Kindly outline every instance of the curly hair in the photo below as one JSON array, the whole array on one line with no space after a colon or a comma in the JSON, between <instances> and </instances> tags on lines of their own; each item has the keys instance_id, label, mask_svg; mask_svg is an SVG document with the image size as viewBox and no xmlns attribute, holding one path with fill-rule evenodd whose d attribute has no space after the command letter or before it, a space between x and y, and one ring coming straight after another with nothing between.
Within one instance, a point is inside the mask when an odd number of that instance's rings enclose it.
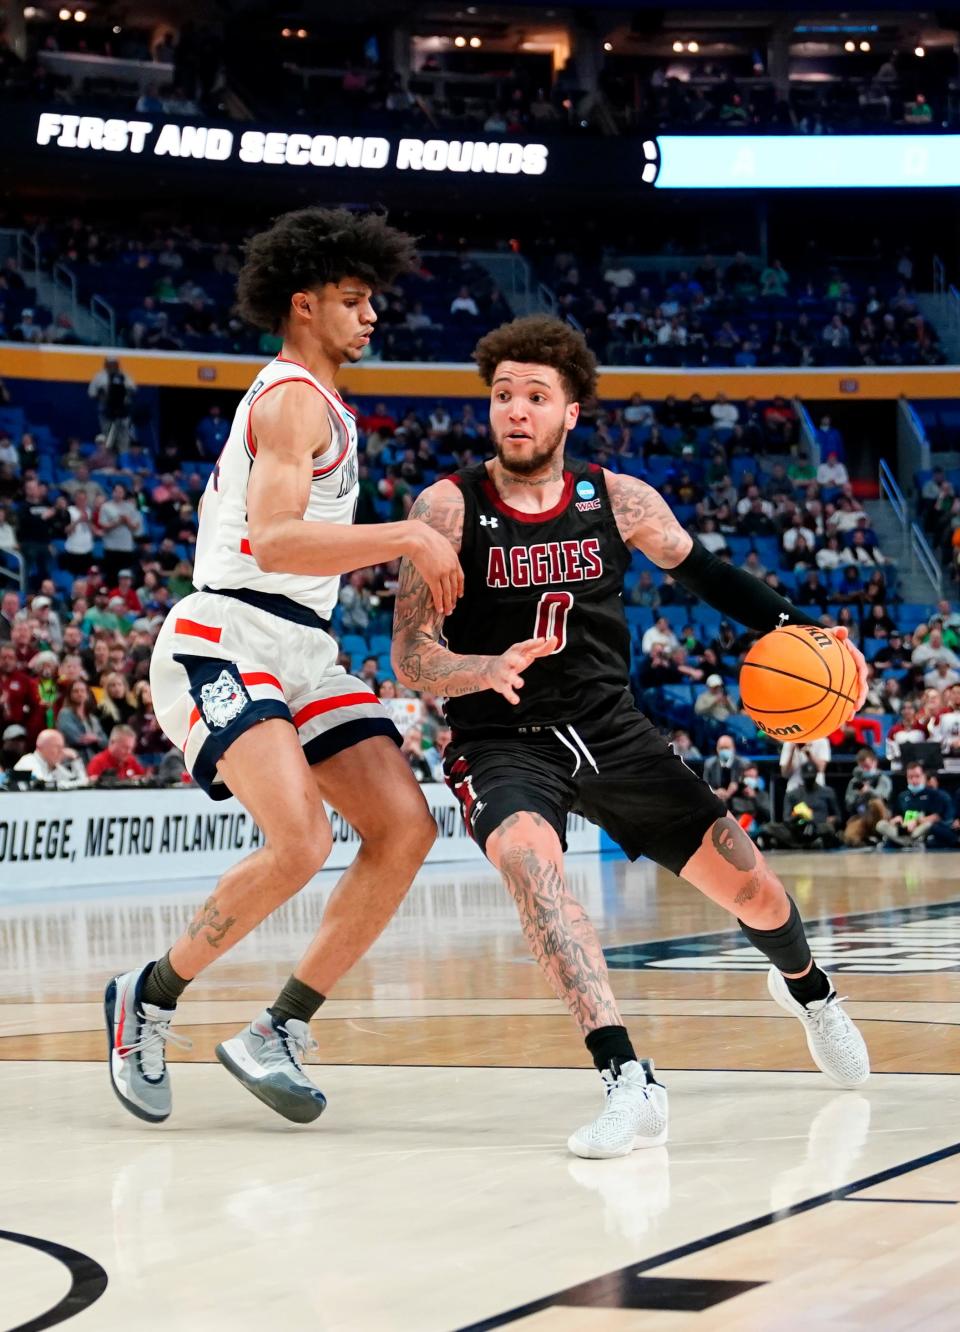
<instances>
[{"instance_id":1,"label":"curly hair","mask_svg":"<svg viewBox=\"0 0 960 1332\"><path fill-rule=\"evenodd\" d=\"M597 368L595 356L590 350L583 335L558 318L546 315L528 315L504 324L485 335L476 345L473 355L485 384L491 386L498 364L508 361L550 366L557 370L569 401L581 402L596 392Z\"/></svg>"},{"instance_id":2,"label":"curly hair","mask_svg":"<svg viewBox=\"0 0 960 1332\"><path fill-rule=\"evenodd\" d=\"M277 334L289 313L292 293L355 277L377 290L414 267L416 256L414 238L388 224L384 214L373 212L356 214L344 209L326 209L311 207L282 214L267 231L260 232L247 243L237 285L237 309L242 318L257 327Z\"/></svg>"}]
</instances>

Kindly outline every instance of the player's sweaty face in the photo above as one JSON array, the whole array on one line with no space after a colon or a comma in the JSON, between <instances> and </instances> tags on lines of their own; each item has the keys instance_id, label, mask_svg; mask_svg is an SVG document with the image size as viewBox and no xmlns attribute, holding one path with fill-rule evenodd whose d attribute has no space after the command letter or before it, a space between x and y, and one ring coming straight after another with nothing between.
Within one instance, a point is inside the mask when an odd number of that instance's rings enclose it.
<instances>
[{"instance_id":1,"label":"player's sweaty face","mask_svg":"<svg viewBox=\"0 0 960 1332\"><path fill-rule=\"evenodd\" d=\"M568 431L576 422L579 409L577 404L568 403L559 374L553 367L525 363L503 362L497 367L491 389L490 418L491 435L501 465L516 474L529 475L546 468L563 444Z\"/></svg>"}]
</instances>

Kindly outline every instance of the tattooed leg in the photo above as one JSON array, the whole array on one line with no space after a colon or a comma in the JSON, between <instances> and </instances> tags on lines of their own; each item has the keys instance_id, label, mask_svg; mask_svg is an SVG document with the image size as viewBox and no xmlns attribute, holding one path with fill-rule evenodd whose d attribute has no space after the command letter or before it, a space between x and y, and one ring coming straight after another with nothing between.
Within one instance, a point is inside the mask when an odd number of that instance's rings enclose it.
<instances>
[{"instance_id":1,"label":"tattooed leg","mask_svg":"<svg viewBox=\"0 0 960 1332\"><path fill-rule=\"evenodd\" d=\"M301 751L296 732L286 721L271 718L239 736L218 764L226 782L265 834L266 844L228 870L170 952L170 964L181 978L191 980L236 944L263 919L300 889L324 863L333 840L322 800ZM277 800L277 791L283 791L284 799Z\"/></svg>"},{"instance_id":2,"label":"tattooed leg","mask_svg":"<svg viewBox=\"0 0 960 1332\"><path fill-rule=\"evenodd\" d=\"M728 815L717 820L706 832L699 848L681 870L681 877L733 914L742 925L757 931L774 931L787 924L791 911L790 902L779 878L771 872L762 855L736 820ZM807 974L814 964L811 960L801 971L783 973L793 979ZM756 935L747 935L758 946Z\"/></svg>"},{"instance_id":3,"label":"tattooed leg","mask_svg":"<svg viewBox=\"0 0 960 1332\"><path fill-rule=\"evenodd\" d=\"M779 879L770 869L759 850L736 820L728 815L717 820L707 831L698 849L682 868L680 876L746 924L761 930L777 929L788 920L790 909L785 889Z\"/></svg>"},{"instance_id":4,"label":"tattooed leg","mask_svg":"<svg viewBox=\"0 0 960 1332\"><path fill-rule=\"evenodd\" d=\"M524 934L533 955L556 996L564 1001L584 1035L600 1027L622 1025L599 939L585 910L568 891L563 877L562 850L555 831L541 816L531 813L511 814L487 840L486 855L500 872L516 904Z\"/></svg>"}]
</instances>

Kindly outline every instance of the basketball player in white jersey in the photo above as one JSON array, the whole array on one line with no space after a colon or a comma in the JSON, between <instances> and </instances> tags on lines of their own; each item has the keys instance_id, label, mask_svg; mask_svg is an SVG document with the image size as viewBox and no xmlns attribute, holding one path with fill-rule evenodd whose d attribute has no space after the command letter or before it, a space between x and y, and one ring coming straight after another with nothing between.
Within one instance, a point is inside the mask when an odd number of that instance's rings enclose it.
<instances>
[{"instance_id":1,"label":"basketball player in white jersey","mask_svg":"<svg viewBox=\"0 0 960 1332\"><path fill-rule=\"evenodd\" d=\"M308 1024L332 986L370 946L395 912L436 835L435 822L399 748L400 736L369 687L336 665L338 647L328 628L342 573L405 556L432 587L438 612L452 612L463 585L458 558L450 542L419 520L352 527L358 488L357 439L354 419L333 388L340 363L359 360L376 324L372 293L412 266L413 241L376 214L357 216L345 210L306 209L285 215L250 242L238 285L238 309L252 324L283 334L282 352L261 370L237 410L231 432L203 495L194 576L196 591L174 607L160 633L150 665L156 717L198 784L215 800L236 795L264 834L265 844L228 871L167 955L111 979L105 997L111 1083L128 1111L149 1122L163 1121L172 1108L165 1047L176 1005L186 985L309 881L325 862L332 843L326 800L361 836L360 851L336 885L317 934L274 1003L237 1035L216 1048L220 1061L252 1092L286 1118L303 1123L320 1116L326 1100L302 1070L303 1055L312 1047Z\"/></svg>"}]
</instances>

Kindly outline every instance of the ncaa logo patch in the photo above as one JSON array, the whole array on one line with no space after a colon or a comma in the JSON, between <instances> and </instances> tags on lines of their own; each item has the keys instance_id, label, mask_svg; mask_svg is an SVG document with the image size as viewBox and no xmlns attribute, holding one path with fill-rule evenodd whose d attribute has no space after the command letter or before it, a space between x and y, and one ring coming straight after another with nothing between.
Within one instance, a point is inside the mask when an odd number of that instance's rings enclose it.
<instances>
[{"instance_id":1,"label":"ncaa logo patch","mask_svg":"<svg viewBox=\"0 0 960 1332\"><path fill-rule=\"evenodd\" d=\"M241 713L249 701L249 696L239 680L225 668L214 682L205 684L200 688L200 710L208 726L212 729L222 729Z\"/></svg>"},{"instance_id":2,"label":"ncaa logo patch","mask_svg":"<svg viewBox=\"0 0 960 1332\"><path fill-rule=\"evenodd\" d=\"M576 493L578 497L584 500L591 500L596 494L596 490L594 485L589 481L584 479L579 481L576 486Z\"/></svg>"}]
</instances>

